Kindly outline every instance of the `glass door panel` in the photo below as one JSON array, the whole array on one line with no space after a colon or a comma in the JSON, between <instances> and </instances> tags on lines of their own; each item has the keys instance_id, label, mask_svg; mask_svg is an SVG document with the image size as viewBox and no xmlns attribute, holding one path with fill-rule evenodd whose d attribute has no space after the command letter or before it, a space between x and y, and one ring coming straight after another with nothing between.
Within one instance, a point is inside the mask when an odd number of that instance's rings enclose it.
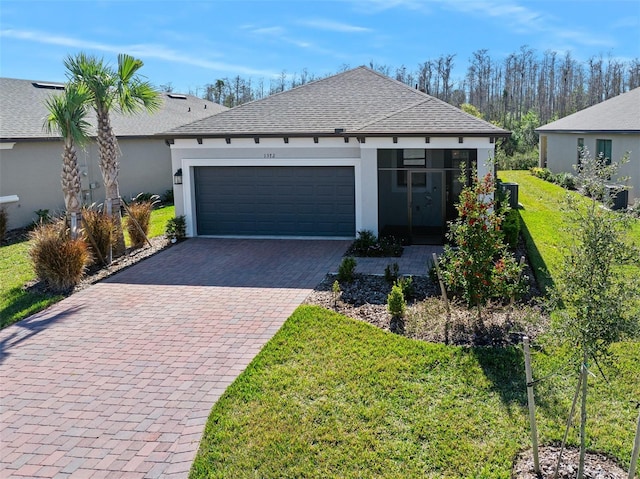
<instances>
[{"instance_id":1,"label":"glass door panel","mask_svg":"<svg viewBox=\"0 0 640 479\"><path fill-rule=\"evenodd\" d=\"M409 231L412 238L415 239L422 236L427 236L435 234L440 234L444 225L444 176L442 172L409 171L407 184L409 225Z\"/></svg>"}]
</instances>

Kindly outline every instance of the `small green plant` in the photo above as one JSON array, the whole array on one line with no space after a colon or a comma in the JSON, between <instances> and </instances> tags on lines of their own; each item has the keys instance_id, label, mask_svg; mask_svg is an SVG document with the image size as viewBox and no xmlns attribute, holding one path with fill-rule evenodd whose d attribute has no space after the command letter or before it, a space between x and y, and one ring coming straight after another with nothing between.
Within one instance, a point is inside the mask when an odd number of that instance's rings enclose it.
<instances>
[{"instance_id":1,"label":"small green plant","mask_svg":"<svg viewBox=\"0 0 640 479\"><path fill-rule=\"evenodd\" d=\"M86 241L92 256L93 262L98 262L100 258L105 259L108 257L110 248L112 247L115 241L114 221L96 205L82 209L83 227Z\"/></svg>"},{"instance_id":2,"label":"small green plant","mask_svg":"<svg viewBox=\"0 0 640 479\"><path fill-rule=\"evenodd\" d=\"M5 237L8 220L8 214L5 208L0 208L0 244L4 239Z\"/></svg>"},{"instance_id":3,"label":"small green plant","mask_svg":"<svg viewBox=\"0 0 640 479\"><path fill-rule=\"evenodd\" d=\"M351 283L355 276L355 270L357 263L354 257L348 256L344 257L339 266L337 275L339 282L344 283Z\"/></svg>"},{"instance_id":4,"label":"small green plant","mask_svg":"<svg viewBox=\"0 0 640 479\"><path fill-rule=\"evenodd\" d=\"M59 292L67 291L76 285L81 279L89 260L89 254L87 246L83 239L70 239L69 231L66 227L64 220L58 220L52 223L43 224L35 228L31 233L30 237L32 244L29 253L36 275L54 291Z\"/></svg>"},{"instance_id":5,"label":"small green plant","mask_svg":"<svg viewBox=\"0 0 640 479\"><path fill-rule=\"evenodd\" d=\"M406 302L401 285L397 283L393 285L393 286L387 298L387 308L389 312L394 318L398 318L404 316L406 309Z\"/></svg>"},{"instance_id":6,"label":"small green plant","mask_svg":"<svg viewBox=\"0 0 640 479\"><path fill-rule=\"evenodd\" d=\"M517 247L521 228L520 223L520 219L519 214L517 210L512 209L507 211L505 215L504 220L502 224L502 229L504 233L504 239L510 249L513 250Z\"/></svg>"},{"instance_id":7,"label":"small green plant","mask_svg":"<svg viewBox=\"0 0 640 479\"><path fill-rule=\"evenodd\" d=\"M151 195L147 193L141 193L134 198L128 208L128 215L125 220L125 227L133 248L139 248L145 243L149 229L149 224L152 210L159 201L158 195Z\"/></svg>"},{"instance_id":8,"label":"small green plant","mask_svg":"<svg viewBox=\"0 0 640 479\"><path fill-rule=\"evenodd\" d=\"M415 292L415 286L413 282L413 276L408 276L406 277L402 277L398 278L396 283L399 285L403 293L405 300L410 300L414 298L416 293Z\"/></svg>"},{"instance_id":9,"label":"small green plant","mask_svg":"<svg viewBox=\"0 0 640 479\"><path fill-rule=\"evenodd\" d=\"M33 223L33 227L35 227L42 224L45 224L53 222L54 218L53 217L50 213L50 209L38 209L33 212L37 214L37 218Z\"/></svg>"},{"instance_id":10,"label":"small green plant","mask_svg":"<svg viewBox=\"0 0 640 479\"><path fill-rule=\"evenodd\" d=\"M394 264L389 264L385 267L384 276L385 280L390 284L394 284L398 279L399 275L399 267L397 263L392 263Z\"/></svg>"},{"instance_id":11,"label":"small green plant","mask_svg":"<svg viewBox=\"0 0 640 479\"><path fill-rule=\"evenodd\" d=\"M184 239L186 236L186 219L184 215L183 215L168 219L165 229L165 234L167 238L174 242Z\"/></svg>"},{"instance_id":12,"label":"small green plant","mask_svg":"<svg viewBox=\"0 0 640 479\"><path fill-rule=\"evenodd\" d=\"M334 309L338 308L337 307L337 303L339 296L340 298L341 290L340 285L338 281L339 280L335 280L332 285L332 294L334 305Z\"/></svg>"}]
</instances>

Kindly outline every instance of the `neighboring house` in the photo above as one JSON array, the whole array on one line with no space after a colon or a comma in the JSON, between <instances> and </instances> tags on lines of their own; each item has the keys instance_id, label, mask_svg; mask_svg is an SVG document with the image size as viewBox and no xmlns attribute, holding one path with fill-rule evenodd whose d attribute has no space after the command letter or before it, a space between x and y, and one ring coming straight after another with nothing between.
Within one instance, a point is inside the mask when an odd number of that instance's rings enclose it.
<instances>
[{"instance_id":1,"label":"neighboring house","mask_svg":"<svg viewBox=\"0 0 640 479\"><path fill-rule=\"evenodd\" d=\"M16 79L0 78L0 196L18 195L20 202L7 205L9 228L25 226L37 218L34 210L47 209L53 213L64 211L64 201L60 181L63 145L59 137L47 134L42 127L48 112L44 103L48 97L61 91L64 84ZM163 105L160 111L153 114L143 113L132 116L124 116L112 112L112 124L121 149L119 182L121 195L126 199L141 192L161 194L172 187L171 154L166 142L154 135L163 131L210 116L227 109L217 104L188 95L163 93ZM82 194L87 204L104 202L104 186L98 163L97 147L93 139L84 149L78 149L79 166L82 177ZM86 118L95 125L95 113L91 110Z\"/></svg>"},{"instance_id":2,"label":"neighboring house","mask_svg":"<svg viewBox=\"0 0 640 479\"><path fill-rule=\"evenodd\" d=\"M495 139L510 135L507 131L467 114L455 107L364 67L360 67L264 99L241 105L218 115L177 128L162 134L171 144L173 172L182 169L182 185L174 185L176 213L186 215L188 236L319 237L353 238L359 230L368 229L377 234L389 233L408 236L415 242L441 241L447 220L455 216L455 204L462 187L459 179L461 163L469 176L472 168L477 168L480 176L491 170Z\"/></svg>"},{"instance_id":3,"label":"neighboring house","mask_svg":"<svg viewBox=\"0 0 640 479\"><path fill-rule=\"evenodd\" d=\"M629 191L629 204L633 204L634 198L640 198L640 87L543 126L535 130L539 133L540 166L549 168L552 172L574 172L573 166L578 163L580 149L585 147L593 158L601 154L611 161L618 162L628 151L630 161L620 169L619 175L631 177L627 185L632 187Z\"/></svg>"}]
</instances>

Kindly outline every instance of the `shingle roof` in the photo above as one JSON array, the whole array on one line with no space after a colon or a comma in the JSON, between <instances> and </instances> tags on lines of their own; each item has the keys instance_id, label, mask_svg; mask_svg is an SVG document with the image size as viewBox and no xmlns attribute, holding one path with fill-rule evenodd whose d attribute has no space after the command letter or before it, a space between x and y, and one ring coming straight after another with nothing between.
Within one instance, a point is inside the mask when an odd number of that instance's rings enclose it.
<instances>
[{"instance_id":1,"label":"shingle roof","mask_svg":"<svg viewBox=\"0 0 640 479\"><path fill-rule=\"evenodd\" d=\"M56 138L56 134L48 134L43 129L43 121L47 114L45 100L55 94L61 94L60 90L36 87L33 83L55 85L55 83L18 79L0 78L0 140L5 140ZM111 118L115 134L119 137L133 137L150 136L184 124L189 123L226 110L226 107L189 95L183 95L163 93L163 105L160 111L153 114L144 113L128 116L112 113ZM95 125L95 114L91 111L87 119ZM184 97L185 98L172 98L168 95Z\"/></svg>"},{"instance_id":2,"label":"shingle roof","mask_svg":"<svg viewBox=\"0 0 640 479\"><path fill-rule=\"evenodd\" d=\"M538 128L537 131L544 132L611 132L640 133L640 87L615 97Z\"/></svg>"},{"instance_id":3,"label":"shingle roof","mask_svg":"<svg viewBox=\"0 0 640 479\"><path fill-rule=\"evenodd\" d=\"M354 69L277 94L233 108L221 114L175 128L163 134L170 137L194 136L307 135L333 135L337 129L344 129L344 134L391 135L426 135L433 134L503 136L509 132L472 116L455 107L365 67Z\"/></svg>"}]
</instances>

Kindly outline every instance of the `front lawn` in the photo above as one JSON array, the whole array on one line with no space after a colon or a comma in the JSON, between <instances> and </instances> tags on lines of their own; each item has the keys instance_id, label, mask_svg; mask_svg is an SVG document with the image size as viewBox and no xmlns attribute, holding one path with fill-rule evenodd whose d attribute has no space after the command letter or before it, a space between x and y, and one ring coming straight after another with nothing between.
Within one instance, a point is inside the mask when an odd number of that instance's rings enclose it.
<instances>
[{"instance_id":1,"label":"front lawn","mask_svg":"<svg viewBox=\"0 0 640 479\"><path fill-rule=\"evenodd\" d=\"M522 230L527 246L529 257L540 285L545 288L553 285L553 277L561 271L562 265L562 249L571 244L572 236L567 226L562 209L566 206L566 194L579 195L575 192L569 192L561 187L533 176L527 171L506 170L498 172L498 177L504 182L515 182L519 184L519 202L523 205L518 211L522 220L523 226ZM640 244L640 220L635 220L628 238L636 244ZM640 275L640 257L636 266L625 268L624 273L631 277Z\"/></svg>"},{"instance_id":2,"label":"front lawn","mask_svg":"<svg viewBox=\"0 0 640 479\"><path fill-rule=\"evenodd\" d=\"M35 279L35 275L28 255L29 243L25 240L23 241L0 247L0 329L41 310L61 299L62 295L50 295L22 289L26 283ZM168 219L174 216L175 212L173 205L153 210L150 223L150 238L164 234L164 228Z\"/></svg>"},{"instance_id":3,"label":"front lawn","mask_svg":"<svg viewBox=\"0 0 640 479\"><path fill-rule=\"evenodd\" d=\"M191 471L190 478L335 478L417 478L509 478L514 455L529 447L524 370L521 348L468 348L413 341L318 307L301 306L215 405L210 416L199 451ZM608 374L609 384L600 379L591 380L594 387L590 400L589 448L606 452L628 466L638 413L628 399L639 397L640 343L626 343L613 348L620 359L616 374ZM539 431L542 444L561 440L575 378L571 371L562 370L563 356L536 353L534 367L537 378L560 372L537 386ZM571 431L571 443L576 444L576 430Z\"/></svg>"},{"instance_id":4,"label":"front lawn","mask_svg":"<svg viewBox=\"0 0 640 479\"><path fill-rule=\"evenodd\" d=\"M253 478L257 477L354 478L510 478L514 458L520 451L530 448L523 355L520 347L497 348L448 346L408 339L315 306L301 306L213 407L189 478ZM630 341L612 346L616 366L602 366L606 380L600 375L589 379L587 449L604 452L628 468L638 414L631 400L640 397L640 342ZM562 270L562 248L572 241L561 211L567 191L523 172L509 171L499 173L501 180L519 182L519 200L525 207L519 210L531 262L543 287L553 285L553 277ZM536 387L538 429L541 445L561 442L578 374L568 365L569 353L535 342L533 364ZM640 221L636 221L629 239L640 243ZM578 444L578 429L572 426L569 437L570 446ZM640 265L626 269L623 274L640 275Z\"/></svg>"}]
</instances>

